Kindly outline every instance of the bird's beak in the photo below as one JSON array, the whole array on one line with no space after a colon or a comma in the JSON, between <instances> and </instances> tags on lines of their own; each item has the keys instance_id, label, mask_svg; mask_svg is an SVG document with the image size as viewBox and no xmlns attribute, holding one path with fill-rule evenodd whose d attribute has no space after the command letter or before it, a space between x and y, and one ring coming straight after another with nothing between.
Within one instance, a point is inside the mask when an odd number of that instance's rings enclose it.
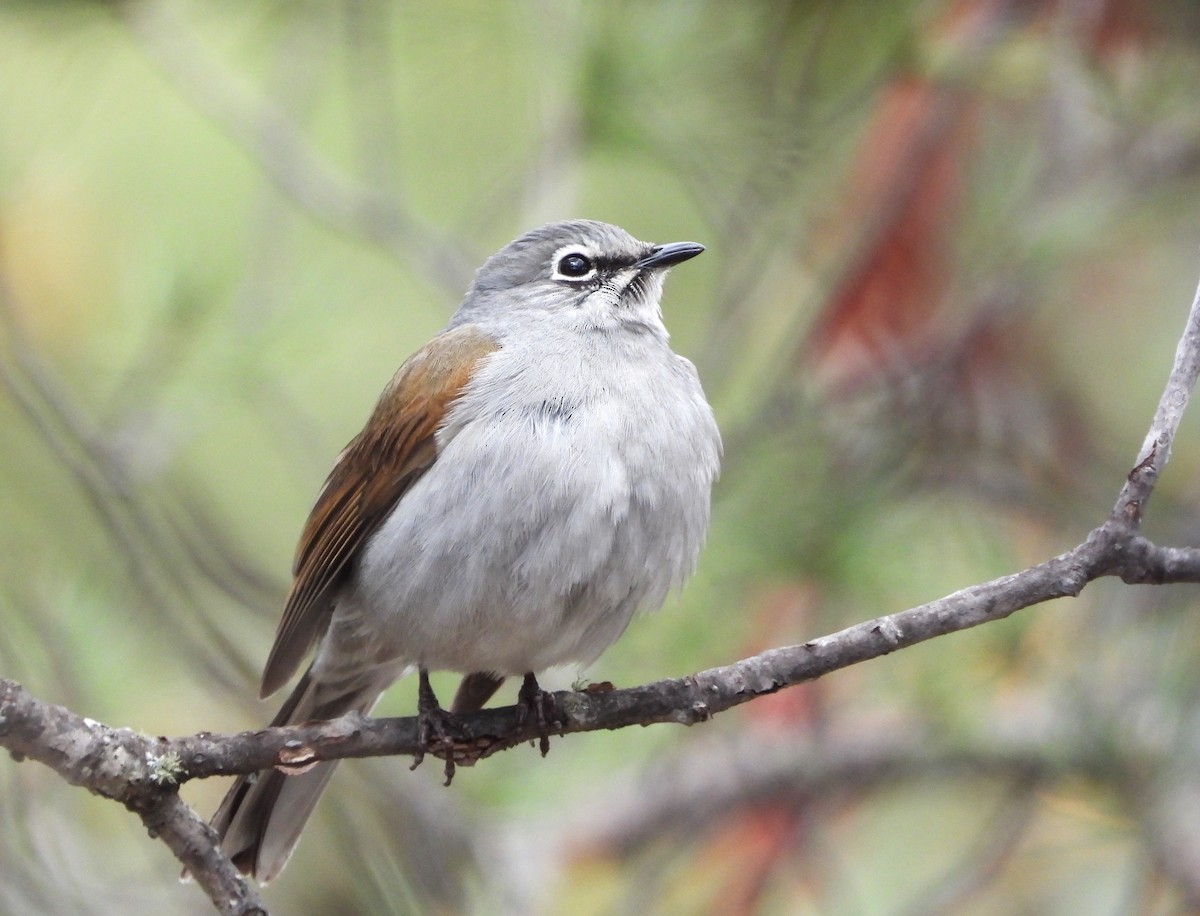
<instances>
[{"instance_id":1,"label":"bird's beak","mask_svg":"<svg viewBox=\"0 0 1200 916\"><path fill-rule=\"evenodd\" d=\"M632 265L637 269L662 269L670 267L694 257L705 250L705 246L692 242L678 242L654 246L650 253Z\"/></svg>"}]
</instances>

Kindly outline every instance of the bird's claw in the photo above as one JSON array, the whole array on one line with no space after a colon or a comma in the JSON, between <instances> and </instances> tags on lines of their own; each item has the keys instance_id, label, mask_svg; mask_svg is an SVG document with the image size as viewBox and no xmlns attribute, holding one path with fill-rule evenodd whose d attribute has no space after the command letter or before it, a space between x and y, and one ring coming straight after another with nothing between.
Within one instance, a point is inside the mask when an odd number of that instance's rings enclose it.
<instances>
[{"instance_id":1,"label":"bird's claw","mask_svg":"<svg viewBox=\"0 0 1200 916\"><path fill-rule=\"evenodd\" d=\"M417 747L410 770L414 769L422 763L427 752L444 757L445 786L450 786L456 771L453 753L455 745L467 740L468 736L462 722L457 716L441 707L430 685L427 670L421 669L419 673Z\"/></svg>"},{"instance_id":2,"label":"bird's claw","mask_svg":"<svg viewBox=\"0 0 1200 916\"><path fill-rule=\"evenodd\" d=\"M543 757L547 755L549 748L549 732L553 730L558 731L566 722L566 718L556 701L553 693L542 689L532 673L527 673L518 694L517 713L517 728L524 728L532 720L536 723L539 734L539 749Z\"/></svg>"}]
</instances>

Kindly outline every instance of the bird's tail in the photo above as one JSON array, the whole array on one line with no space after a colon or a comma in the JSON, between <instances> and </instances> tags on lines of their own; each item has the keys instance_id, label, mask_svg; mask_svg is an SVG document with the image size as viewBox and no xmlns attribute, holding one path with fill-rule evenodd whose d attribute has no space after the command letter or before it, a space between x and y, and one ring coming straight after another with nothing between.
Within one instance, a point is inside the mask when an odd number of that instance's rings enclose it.
<instances>
[{"instance_id":1,"label":"bird's tail","mask_svg":"<svg viewBox=\"0 0 1200 916\"><path fill-rule=\"evenodd\" d=\"M271 881L281 872L299 839L302 830L335 768L337 760L318 763L298 775L286 775L274 769L238 778L214 814L211 824L222 838L222 847L240 870L264 883ZM335 718L349 712L369 713L392 678L381 683L378 679L359 680L353 685L316 683L307 671L270 725L279 726Z\"/></svg>"}]
</instances>

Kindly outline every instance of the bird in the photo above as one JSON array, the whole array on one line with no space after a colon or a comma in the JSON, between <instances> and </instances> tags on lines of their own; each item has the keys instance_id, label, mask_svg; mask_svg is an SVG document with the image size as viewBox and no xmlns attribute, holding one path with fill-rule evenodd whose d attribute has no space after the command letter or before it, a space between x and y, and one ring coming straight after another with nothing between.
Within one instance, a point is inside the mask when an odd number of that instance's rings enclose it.
<instances>
[{"instance_id":1,"label":"bird","mask_svg":"<svg viewBox=\"0 0 1200 916\"><path fill-rule=\"evenodd\" d=\"M540 690L535 673L566 664L588 665L618 639L636 612L654 610L694 572L709 525L711 495L723 453L720 433L692 362L672 351L659 307L667 270L705 251L698 243L647 244L610 223L578 219L550 223L516 238L484 262L446 328L403 363L385 387L362 431L340 453L303 528L294 561L293 580L261 681L263 699L283 687L311 654L311 662L271 724L279 726L370 711L389 685L414 669L419 673L418 710L422 741L435 741L447 721L482 708L507 677L522 677L520 707L553 714L551 695ZM240 870L266 884L281 873L337 763L325 760L294 776L273 769L238 778L211 820L225 852ZM427 678L432 669L464 674L448 712L440 707Z\"/></svg>"}]
</instances>

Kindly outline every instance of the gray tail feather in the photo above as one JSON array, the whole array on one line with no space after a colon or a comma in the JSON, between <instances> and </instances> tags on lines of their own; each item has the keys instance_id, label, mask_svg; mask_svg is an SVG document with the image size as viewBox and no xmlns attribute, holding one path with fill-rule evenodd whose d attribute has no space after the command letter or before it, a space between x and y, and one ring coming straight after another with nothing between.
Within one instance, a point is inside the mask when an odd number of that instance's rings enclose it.
<instances>
[{"instance_id":1,"label":"gray tail feather","mask_svg":"<svg viewBox=\"0 0 1200 916\"><path fill-rule=\"evenodd\" d=\"M222 848L240 870L264 883L271 881L282 871L299 839L302 830L335 768L337 761L319 763L301 774L288 776L274 769L238 778L217 809L211 823L222 839ZM270 725L278 726L335 718L351 711L367 714L388 684L372 680L352 686L313 683L307 671Z\"/></svg>"}]
</instances>

